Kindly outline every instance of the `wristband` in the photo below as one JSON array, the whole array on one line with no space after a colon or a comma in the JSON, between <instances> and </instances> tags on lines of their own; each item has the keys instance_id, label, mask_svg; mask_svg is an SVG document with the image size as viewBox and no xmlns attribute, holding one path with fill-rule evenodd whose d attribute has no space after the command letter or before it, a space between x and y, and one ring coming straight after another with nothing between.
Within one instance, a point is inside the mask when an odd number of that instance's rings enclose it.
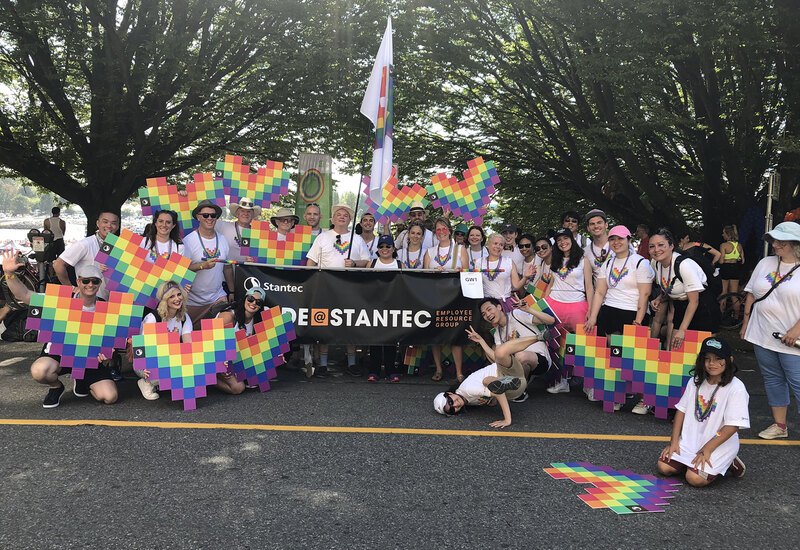
<instances>
[{"instance_id":1,"label":"wristband","mask_svg":"<svg viewBox=\"0 0 800 550\"><path fill-rule=\"evenodd\" d=\"M6 281L7 280L11 280L17 278L17 277L16 273L12 273L14 272L5 274Z\"/></svg>"}]
</instances>

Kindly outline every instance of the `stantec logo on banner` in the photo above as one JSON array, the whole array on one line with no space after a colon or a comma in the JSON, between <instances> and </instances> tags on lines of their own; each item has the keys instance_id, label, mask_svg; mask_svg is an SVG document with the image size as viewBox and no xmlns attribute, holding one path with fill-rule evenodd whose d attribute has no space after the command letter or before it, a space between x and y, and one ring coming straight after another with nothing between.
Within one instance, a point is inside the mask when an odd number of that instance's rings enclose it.
<instances>
[{"instance_id":1,"label":"stantec logo on banner","mask_svg":"<svg viewBox=\"0 0 800 550\"><path fill-rule=\"evenodd\" d=\"M360 310L347 308L302 308L296 310L284 307L283 311L290 314L294 323L299 326L324 327L328 326L337 327L415 328L426 328L432 326L439 328L453 328L472 321L472 311L467 309L459 310L438 310L434 312L393 309Z\"/></svg>"},{"instance_id":2,"label":"stantec logo on banner","mask_svg":"<svg viewBox=\"0 0 800 550\"><path fill-rule=\"evenodd\" d=\"M258 278L250 276L244 282L245 291L255 287L263 287L266 291L288 293L303 293L303 285L294 285L288 284L278 285L267 282L262 283Z\"/></svg>"}]
</instances>

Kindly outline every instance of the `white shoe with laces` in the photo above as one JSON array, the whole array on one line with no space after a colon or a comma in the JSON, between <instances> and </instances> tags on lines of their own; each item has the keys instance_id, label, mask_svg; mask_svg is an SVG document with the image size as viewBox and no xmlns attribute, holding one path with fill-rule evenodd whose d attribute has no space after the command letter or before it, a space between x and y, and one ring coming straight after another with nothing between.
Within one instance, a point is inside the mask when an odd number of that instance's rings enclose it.
<instances>
[{"instance_id":1,"label":"white shoe with laces","mask_svg":"<svg viewBox=\"0 0 800 550\"><path fill-rule=\"evenodd\" d=\"M584 388L584 392L590 402L597 402L601 400L595 398L594 396L594 392L593 388Z\"/></svg>"},{"instance_id":2,"label":"white shoe with laces","mask_svg":"<svg viewBox=\"0 0 800 550\"><path fill-rule=\"evenodd\" d=\"M151 382L147 380L141 378L136 382L141 392L143 397L147 400L156 400L160 398L159 393L155 390L156 386Z\"/></svg>"},{"instance_id":3,"label":"white shoe with laces","mask_svg":"<svg viewBox=\"0 0 800 550\"><path fill-rule=\"evenodd\" d=\"M650 408L645 404L643 400L639 400L639 402L632 408L631 413L639 415L645 415L650 412Z\"/></svg>"},{"instance_id":4,"label":"white shoe with laces","mask_svg":"<svg viewBox=\"0 0 800 550\"><path fill-rule=\"evenodd\" d=\"M568 381L565 377L561 381L550 387L546 388L546 391L552 394L563 393L569 393L570 390Z\"/></svg>"}]
</instances>

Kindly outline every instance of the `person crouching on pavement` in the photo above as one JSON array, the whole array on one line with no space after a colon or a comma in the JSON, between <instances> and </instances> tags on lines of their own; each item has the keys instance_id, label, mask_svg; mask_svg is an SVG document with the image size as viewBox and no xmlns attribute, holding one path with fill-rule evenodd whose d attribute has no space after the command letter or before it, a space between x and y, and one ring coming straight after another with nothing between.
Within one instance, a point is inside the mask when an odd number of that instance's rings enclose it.
<instances>
[{"instance_id":1,"label":"person crouching on pavement","mask_svg":"<svg viewBox=\"0 0 800 550\"><path fill-rule=\"evenodd\" d=\"M467 405L499 405L503 415L502 420L494 421L489 424L493 428L502 428L511 425L511 415L509 401L515 399L525 391L527 383L523 366L515 355L537 341L539 337L524 337L508 341L494 349L495 362L469 375L455 390L439 393L434 399L434 408L438 413L449 416L462 412Z\"/></svg>"},{"instance_id":2,"label":"person crouching on pavement","mask_svg":"<svg viewBox=\"0 0 800 550\"><path fill-rule=\"evenodd\" d=\"M49 353L51 344L47 342L40 355L31 366L31 375L36 382L48 386L49 390L43 401L43 408L57 408L65 391L64 385L59 379L60 375L71 373L72 369L60 366L61 356ZM85 376L82 380L74 379L73 386L73 396L80 398L90 395L96 400L105 404L113 404L118 398L117 388L107 363L110 358L101 353L96 356L101 365L97 368L85 369ZM76 269L77 281L77 291L73 296L82 300L83 304L82 311L93 312L99 299L97 295L103 279L99 268L93 264L83 264ZM17 254L12 251L4 251L2 264L9 290L13 293L16 299L28 305L34 293L21 282L15 273L21 265L17 260Z\"/></svg>"},{"instance_id":3,"label":"person crouching on pavement","mask_svg":"<svg viewBox=\"0 0 800 550\"><path fill-rule=\"evenodd\" d=\"M224 327L233 327L236 331L245 330L246 336L251 336L254 332L254 326L262 320L261 313L264 308L265 290L258 286L248 289L243 300L235 302L230 309L220 312L217 317L223 319ZM226 393L237 395L243 392L246 386L244 382L238 381L230 370L225 373L217 374L217 388Z\"/></svg>"}]
</instances>

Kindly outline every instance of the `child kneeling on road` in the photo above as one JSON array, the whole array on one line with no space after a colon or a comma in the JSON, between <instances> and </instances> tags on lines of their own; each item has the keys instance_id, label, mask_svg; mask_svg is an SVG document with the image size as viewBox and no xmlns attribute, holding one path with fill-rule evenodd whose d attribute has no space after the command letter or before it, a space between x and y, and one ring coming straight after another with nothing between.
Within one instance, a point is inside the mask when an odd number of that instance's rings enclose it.
<instances>
[{"instance_id":1,"label":"child kneeling on road","mask_svg":"<svg viewBox=\"0 0 800 550\"><path fill-rule=\"evenodd\" d=\"M744 476L745 464L738 458L739 444L738 429L750 427L748 407L749 396L743 383L735 375L736 369L729 344L721 339L709 337L703 343L690 379L678 404L670 443L662 452L657 464L659 473L668 476L685 474L686 481L692 486L699 487L707 486L720 475Z\"/></svg>"}]
</instances>

